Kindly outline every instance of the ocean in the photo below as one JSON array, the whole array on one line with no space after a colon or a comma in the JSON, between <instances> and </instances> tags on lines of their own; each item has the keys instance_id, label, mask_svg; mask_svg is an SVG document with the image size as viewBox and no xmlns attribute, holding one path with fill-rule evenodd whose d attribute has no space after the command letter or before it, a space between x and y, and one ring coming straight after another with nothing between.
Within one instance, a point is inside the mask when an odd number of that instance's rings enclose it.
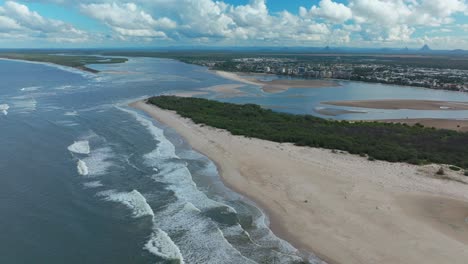
<instances>
[{"instance_id":1,"label":"ocean","mask_svg":"<svg viewBox=\"0 0 468 264\"><path fill-rule=\"evenodd\" d=\"M254 203L225 187L219 177L215 164L194 150L174 131L155 121L144 113L128 107L128 103L153 95L163 94L173 91L191 90L221 84L234 83L211 73L205 68L165 59L143 58L132 58L125 64L89 65L103 72L96 75L64 67L42 64L0 60L0 213L0 263L287 263L320 263L312 254L300 252L288 243L275 236L268 227L268 218ZM329 100L387 98L405 98L449 100L468 100L468 95L450 92L395 86L342 82L344 88L292 89L282 94L268 95L249 85L243 88L247 95L235 98L227 98L211 93L204 97L237 103L254 102L286 112L314 114L313 108L320 107L320 101ZM467 111L397 111L377 110L370 114L370 118L385 116L389 118L437 114L454 117ZM358 113L336 117L342 119L361 117Z\"/></svg>"},{"instance_id":2,"label":"ocean","mask_svg":"<svg viewBox=\"0 0 468 264\"><path fill-rule=\"evenodd\" d=\"M248 200L226 188L221 182L215 165L206 157L194 151L172 130L156 122L141 112L126 106L137 99L177 89L193 89L226 82L202 68L169 60L147 59L131 59L128 63L116 65L95 65L105 73L94 75L62 67L40 64L0 60L0 77L2 81L0 89L0 263L270 263L300 263L304 257L314 262L314 257L301 254L288 243L276 237L268 227L268 220L260 209Z\"/></svg>"}]
</instances>

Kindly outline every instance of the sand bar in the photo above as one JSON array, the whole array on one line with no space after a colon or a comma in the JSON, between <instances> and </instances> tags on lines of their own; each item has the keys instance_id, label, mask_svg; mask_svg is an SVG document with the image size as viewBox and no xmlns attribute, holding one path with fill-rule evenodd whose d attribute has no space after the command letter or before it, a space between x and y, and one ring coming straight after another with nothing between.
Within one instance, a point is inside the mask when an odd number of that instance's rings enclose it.
<instances>
[{"instance_id":1,"label":"sand bar","mask_svg":"<svg viewBox=\"0 0 468 264\"><path fill-rule=\"evenodd\" d=\"M392 109L396 110L400 109L423 110L468 110L468 102L443 101L421 100L412 100L390 99L386 99L384 100L360 100L340 101L336 101L320 102L323 104L333 105L337 106L358 107L362 108L385 109Z\"/></svg>"},{"instance_id":2,"label":"sand bar","mask_svg":"<svg viewBox=\"0 0 468 264\"><path fill-rule=\"evenodd\" d=\"M231 188L257 202L269 215L273 231L300 249L315 253L329 263L373 264L416 263L442 263L465 264L468 257L468 224L465 220L468 215L468 178L457 172L446 169L447 175L441 178L434 175L439 166L429 165L424 167L405 164L373 161L354 155L333 153L329 150L301 147L232 135L223 130L198 125L173 113L139 101L131 105L144 111L156 119L174 129L190 143L193 148L207 156L216 163L223 181Z\"/></svg>"},{"instance_id":3,"label":"sand bar","mask_svg":"<svg viewBox=\"0 0 468 264\"><path fill-rule=\"evenodd\" d=\"M261 81L256 79L252 79L246 78L236 73L220 71L215 71L216 74L224 78L235 81L241 82L247 84L253 85L260 86L264 92L271 93L278 93L286 91L291 88L312 88L335 87L340 87L340 84L338 82L325 80L315 79L280 79L269 81Z\"/></svg>"}]
</instances>

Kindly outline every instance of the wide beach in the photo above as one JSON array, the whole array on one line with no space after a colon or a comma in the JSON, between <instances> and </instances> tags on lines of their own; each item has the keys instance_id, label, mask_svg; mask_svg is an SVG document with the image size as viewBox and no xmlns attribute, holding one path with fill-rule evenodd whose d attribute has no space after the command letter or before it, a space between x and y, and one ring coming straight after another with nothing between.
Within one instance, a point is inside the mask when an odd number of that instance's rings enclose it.
<instances>
[{"instance_id":1,"label":"wide beach","mask_svg":"<svg viewBox=\"0 0 468 264\"><path fill-rule=\"evenodd\" d=\"M361 157L340 153L333 153L329 150L300 147L231 135L225 131L195 124L191 121L180 117L173 112L163 110L140 101L130 105L146 112L156 119L170 127L187 140L193 148L207 156L216 163L222 178L227 186L255 201L269 214L272 228L276 233L302 250L314 253L329 263L465 263L468 258L468 179L459 172L448 171L443 178L434 176L439 167L435 165L421 166L367 160Z\"/></svg>"}]
</instances>

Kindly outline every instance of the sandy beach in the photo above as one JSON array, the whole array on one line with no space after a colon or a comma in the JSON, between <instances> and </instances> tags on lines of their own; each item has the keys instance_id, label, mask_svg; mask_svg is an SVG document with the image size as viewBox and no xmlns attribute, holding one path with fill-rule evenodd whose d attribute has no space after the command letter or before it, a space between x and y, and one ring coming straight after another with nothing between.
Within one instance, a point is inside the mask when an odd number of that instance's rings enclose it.
<instances>
[{"instance_id":1,"label":"sandy beach","mask_svg":"<svg viewBox=\"0 0 468 264\"><path fill-rule=\"evenodd\" d=\"M252 85L260 86L263 91L269 93L278 93L286 91L291 88L312 88L335 87L340 87L339 83L332 81L316 79L281 79L270 81L262 81L254 79L245 78L240 75L236 73L220 71L214 71L217 75L227 79L236 81L247 84Z\"/></svg>"},{"instance_id":2,"label":"sandy beach","mask_svg":"<svg viewBox=\"0 0 468 264\"><path fill-rule=\"evenodd\" d=\"M442 101L420 100L363 100L341 101L337 101L321 102L324 104L339 106L356 107L366 108L381 109L396 109L427 110L468 110L468 102L454 102Z\"/></svg>"},{"instance_id":3,"label":"sandy beach","mask_svg":"<svg viewBox=\"0 0 468 264\"><path fill-rule=\"evenodd\" d=\"M232 135L224 130L198 125L176 114L139 101L130 105L141 110L180 133L193 148L207 156L216 163L221 176L226 185L256 202L269 215L273 232L302 250L314 253L329 263L373 264L416 263L441 263L466 264L468 257L468 178L457 172L446 169L447 175L435 177L439 165L416 166L407 164L369 161L365 158L353 155L333 152L329 150L301 147Z\"/></svg>"}]
</instances>

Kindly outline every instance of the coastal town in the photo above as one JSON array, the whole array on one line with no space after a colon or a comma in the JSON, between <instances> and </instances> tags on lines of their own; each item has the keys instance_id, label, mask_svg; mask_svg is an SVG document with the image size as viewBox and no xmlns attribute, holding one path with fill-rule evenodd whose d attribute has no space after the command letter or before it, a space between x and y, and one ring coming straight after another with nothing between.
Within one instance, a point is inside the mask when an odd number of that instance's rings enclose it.
<instances>
[{"instance_id":1,"label":"coastal town","mask_svg":"<svg viewBox=\"0 0 468 264\"><path fill-rule=\"evenodd\" d=\"M281 75L293 77L304 78L336 79L411 86L457 91L468 92L468 70L460 69L419 67L406 65L400 65L396 63L389 64L377 62L371 60L365 61L342 62L341 56L336 56L335 58L316 62L310 62L290 57L286 58L266 57L258 57L228 58L224 59L216 58L212 60L208 59L195 59L189 62L218 70L240 72L261 73Z\"/></svg>"}]
</instances>

